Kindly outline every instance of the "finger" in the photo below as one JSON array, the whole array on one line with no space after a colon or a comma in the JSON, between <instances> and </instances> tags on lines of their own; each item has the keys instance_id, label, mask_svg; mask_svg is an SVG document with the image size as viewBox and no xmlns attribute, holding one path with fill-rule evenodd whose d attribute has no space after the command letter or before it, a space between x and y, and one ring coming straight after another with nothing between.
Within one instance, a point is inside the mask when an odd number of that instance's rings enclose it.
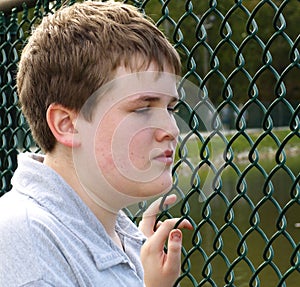
<instances>
[{"instance_id":1,"label":"finger","mask_svg":"<svg viewBox=\"0 0 300 287\"><path fill-rule=\"evenodd\" d=\"M180 222L177 226L177 228L193 230L194 229L193 225L187 220L185 218L184 220ZM155 229L156 230L152 231L152 235L161 225L162 223L163 225L163 221L157 221L159 222L155 222ZM181 219L177 218L178 221ZM174 227L175 229L175 226Z\"/></svg>"},{"instance_id":2,"label":"finger","mask_svg":"<svg viewBox=\"0 0 300 287\"><path fill-rule=\"evenodd\" d=\"M194 228L192 224L186 219L179 221L181 220L178 217L177 219L177 224L180 221L180 222L176 227L178 229L186 229L193 230ZM175 228L175 226L173 227Z\"/></svg>"},{"instance_id":3,"label":"finger","mask_svg":"<svg viewBox=\"0 0 300 287\"><path fill-rule=\"evenodd\" d=\"M160 208L163 198L164 197L160 197L151 204L144 213L143 216L144 217L155 216L160 212ZM170 194L172 195L168 195L163 202L163 206L169 205L175 203L175 202L177 198L178 197L174 194Z\"/></svg>"},{"instance_id":4,"label":"finger","mask_svg":"<svg viewBox=\"0 0 300 287\"><path fill-rule=\"evenodd\" d=\"M168 242L168 249L167 258L164 266L165 272L175 275L179 276L180 272L181 260L181 256L182 238L182 234L181 230L177 229L175 229L170 232Z\"/></svg>"},{"instance_id":5,"label":"finger","mask_svg":"<svg viewBox=\"0 0 300 287\"><path fill-rule=\"evenodd\" d=\"M159 209L160 206L162 201L162 197L160 197L160 198L153 202L144 213L141 221L139 225L139 229L143 232L145 236L150 237L154 232L154 227L156 220L156 216L158 212L159 214L160 208ZM166 205L172 204L176 201L177 197L175 194L167 196L163 203L164 207Z\"/></svg>"},{"instance_id":6,"label":"finger","mask_svg":"<svg viewBox=\"0 0 300 287\"><path fill-rule=\"evenodd\" d=\"M180 219L176 218L172 218L174 219L169 219L162 222L159 228L148 240L147 245L148 243L150 247L151 245L151 251L156 252L163 250L165 243L168 238L170 233L178 221ZM186 220L184 220L178 225L177 229L182 228L193 229L193 228L190 222Z\"/></svg>"}]
</instances>

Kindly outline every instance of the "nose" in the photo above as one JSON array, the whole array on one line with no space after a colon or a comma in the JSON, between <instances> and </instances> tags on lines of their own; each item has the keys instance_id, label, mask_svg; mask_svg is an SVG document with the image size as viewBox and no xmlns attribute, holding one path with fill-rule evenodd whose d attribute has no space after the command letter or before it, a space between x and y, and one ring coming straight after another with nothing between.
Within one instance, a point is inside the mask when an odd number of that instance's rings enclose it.
<instances>
[{"instance_id":1,"label":"nose","mask_svg":"<svg viewBox=\"0 0 300 287\"><path fill-rule=\"evenodd\" d=\"M170 115L168 112L168 116L165 117L160 119L160 123L159 124L155 130L155 136L156 140L160 142L166 140L171 141L176 140L176 142L179 135L179 129L177 125L176 121L173 115Z\"/></svg>"}]
</instances>

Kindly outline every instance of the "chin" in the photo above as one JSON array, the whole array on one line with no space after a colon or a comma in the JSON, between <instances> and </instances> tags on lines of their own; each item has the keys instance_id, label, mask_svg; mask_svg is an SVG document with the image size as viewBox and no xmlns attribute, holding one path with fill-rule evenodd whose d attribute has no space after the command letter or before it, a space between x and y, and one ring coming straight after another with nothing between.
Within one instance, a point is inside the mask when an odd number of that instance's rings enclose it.
<instances>
[{"instance_id":1,"label":"chin","mask_svg":"<svg viewBox=\"0 0 300 287\"><path fill-rule=\"evenodd\" d=\"M128 196L128 200L139 201L144 199L148 199L152 197L158 196L167 192L172 188L173 180L171 173L166 170L158 176L151 180L146 181L131 180L117 173L114 177L109 177L110 180L106 179L111 188L117 192L124 197Z\"/></svg>"},{"instance_id":2,"label":"chin","mask_svg":"<svg viewBox=\"0 0 300 287\"><path fill-rule=\"evenodd\" d=\"M169 179L162 179L158 181L146 184L145 185L145 186L141 188L139 194L142 196L140 197L148 198L158 196L167 193L172 187L173 181L172 183L172 178L167 178Z\"/></svg>"}]
</instances>

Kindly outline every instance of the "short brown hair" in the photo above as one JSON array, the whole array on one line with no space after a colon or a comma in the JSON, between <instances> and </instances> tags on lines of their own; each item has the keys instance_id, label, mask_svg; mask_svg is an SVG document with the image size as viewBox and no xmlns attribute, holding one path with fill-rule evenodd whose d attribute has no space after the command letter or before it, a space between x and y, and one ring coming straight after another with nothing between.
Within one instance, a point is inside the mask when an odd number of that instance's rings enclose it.
<instances>
[{"instance_id":1,"label":"short brown hair","mask_svg":"<svg viewBox=\"0 0 300 287\"><path fill-rule=\"evenodd\" d=\"M17 76L17 84L18 92L23 111L29 123L34 138L40 147L46 152L53 151L56 141L47 124L46 117L46 111L51 103L57 103L78 112L91 94L104 84L113 79L114 73L118 67L122 65L135 71L146 69L152 61L158 66L159 71L163 71L165 63L173 69L175 74L180 74L180 60L176 51L157 27L133 6L117 2L97 2L88 1L81 3L77 3L72 6L63 8L52 15L45 17L33 33L22 53ZM133 55L139 55L144 60L139 67L134 67L132 59Z\"/></svg>"}]
</instances>

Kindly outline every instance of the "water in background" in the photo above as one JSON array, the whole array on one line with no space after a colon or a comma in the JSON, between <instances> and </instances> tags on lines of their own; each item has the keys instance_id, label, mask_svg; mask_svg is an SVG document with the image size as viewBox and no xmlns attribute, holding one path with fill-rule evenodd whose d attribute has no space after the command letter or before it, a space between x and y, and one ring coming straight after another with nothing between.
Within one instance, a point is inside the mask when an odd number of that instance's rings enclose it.
<instances>
[{"instance_id":1,"label":"water in background","mask_svg":"<svg viewBox=\"0 0 300 287\"><path fill-rule=\"evenodd\" d=\"M203 278L203 272L209 275L213 281L199 286L252 286L273 287L277 286L281 278L291 266L291 258L294 251L291 241L299 245L300 239L300 232L299 191L292 190L293 181L286 171L279 169L271 178L270 183L266 185L266 180L260 172L254 169L245 176L246 190L246 197L238 198L236 188L239 177L235 174L224 171L222 175L222 192L225 196L216 195L209 201L209 205L199 199L199 195L195 193L189 198L188 203L190 210L190 215L197 225L202 225L197 234L184 230L184 246L188 254L189 261L185 265L185 270L189 270L199 284ZM279 286L300 287L300 270L292 272L286 279L285 284ZM299 175L299 156L289 160L288 167L295 176ZM269 174L274 167L274 163L266 160L263 165ZM195 286L190 279L186 278L181 281L181 287ZM170 209L173 216L180 215L180 204ZM261 269L256 280L249 265L256 270ZM241 238L247 233L249 234L241 245ZM229 208L225 202L227 198L229 203L235 203ZM233 266L232 273L228 273L228 265ZM295 194L298 199L298 203L293 201ZM245 255L244 260L239 260L241 254ZM233 283L233 285L226 285L226 280ZM273 240L271 246L267 246L269 240ZM250 199L254 205L249 204ZM280 219L280 214L285 215Z\"/></svg>"}]
</instances>

